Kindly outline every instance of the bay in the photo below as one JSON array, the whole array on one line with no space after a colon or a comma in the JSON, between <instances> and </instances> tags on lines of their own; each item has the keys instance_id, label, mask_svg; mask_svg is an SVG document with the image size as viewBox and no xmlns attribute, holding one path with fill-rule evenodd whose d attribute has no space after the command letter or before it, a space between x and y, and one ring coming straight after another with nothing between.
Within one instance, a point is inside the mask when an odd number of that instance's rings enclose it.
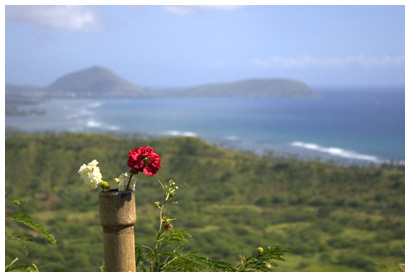
<instances>
[{"instance_id":1,"label":"bay","mask_svg":"<svg viewBox=\"0 0 410 277\"><path fill-rule=\"evenodd\" d=\"M24 117L18 116L6 116L6 126L12 126L27 132L41 132L48 131L136 133L157 136L196 136L208 141L239 150L248 150L260 154L267 150L275 151L276 155L286 155L286 153L296 153L303 158L340 159L378 163L390 160L404 160L405 152L405 101L404 89L398 88L316 88L319 98L281 99L196 98L96 99L58 99L35 105L35 109L47 111L45 115ZM33 106L20 106L20 110L31 110Z\"/></svg>"}]
</instances>

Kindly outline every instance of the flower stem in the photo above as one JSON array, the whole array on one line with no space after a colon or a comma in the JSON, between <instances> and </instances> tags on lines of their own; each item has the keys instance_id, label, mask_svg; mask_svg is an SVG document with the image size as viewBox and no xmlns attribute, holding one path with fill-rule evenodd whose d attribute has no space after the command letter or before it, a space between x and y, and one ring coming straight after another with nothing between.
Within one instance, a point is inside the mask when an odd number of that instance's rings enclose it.
<instances>
[{"instance_id":1,"label":"flower stem","mask_svg":"<svg viewBox=\"0 0 410 277\"><path fill-rule=\"evenodd\" d=\"M162 233L162 214L164 206L163 204L160 208L159 215L159 216L160 221L159 228L157 235L155 246L153 250L153 260L151 264L151 272L155 271L154 270L154 267L157 261L158 249L160 241L160 237Z\"/></svg>"},{"instance_id":2,"label":"flower stem","mask_svg":"<svg viewBox=\"0 0 410 277\"><path fill-rule=\"evenodd\" d=\"M134 174L131 172L130 171L131 174L129 178L128 183L126 189L129 190L129 186L132 178Z\"/></svg>"}]
</instances>

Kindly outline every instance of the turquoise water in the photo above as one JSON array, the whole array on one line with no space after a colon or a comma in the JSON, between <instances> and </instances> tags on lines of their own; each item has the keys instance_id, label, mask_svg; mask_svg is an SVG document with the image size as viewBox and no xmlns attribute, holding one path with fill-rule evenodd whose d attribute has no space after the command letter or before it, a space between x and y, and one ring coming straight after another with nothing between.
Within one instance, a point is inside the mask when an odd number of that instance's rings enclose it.
<instances>
[{"instance_id":1,"label":"turquoise water","mask_svg":"<svg viewBox=\"0 0 410 277\"><path fill-rule=\"evenodd\" d=\"M273 150L278 153L287 152L326 159L335 159L344 158L363 161L376 162L392 159L399 160L405 157L405 103L404 89L379 89L315 89L321 97L305 99L176 99L93 99L54 100L34 107L46 110L46 115L26 117L6 117L6 126L14 126L28 132L44 131L101 132L122 132L166 136L197 136L209 141L219 143L228 143L232 148L250 150L261 153L265 150ZM33 107L26 106L21 109L32 109Z\"/></svg>"}]
</instances>

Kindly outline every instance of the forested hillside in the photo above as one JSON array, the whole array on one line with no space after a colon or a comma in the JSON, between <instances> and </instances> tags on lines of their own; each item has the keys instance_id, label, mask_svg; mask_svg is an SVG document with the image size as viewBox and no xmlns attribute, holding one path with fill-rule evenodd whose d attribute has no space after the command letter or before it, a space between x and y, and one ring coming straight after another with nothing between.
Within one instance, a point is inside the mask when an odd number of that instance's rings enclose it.
<instances>
[{"instance_id":1,"label":"forested hillside","mask_svg":"<svg viewBox=\"0 0 410 277\"><path fill-rule=\"evenodd\" d=\"M231 262L238 261L238 255L252 253L256 248L277 245L292 251L276 270L287 271L399 271L399 264L404 263L405 211L405 171L354 167L338 167L318 162L306 162L273 157L261 157L250 154L224 150L196 138L165 138L149 140L134 138L123 138L97 134L66 134L16 135L5 137L6 203L24 197L29 200L13 210L7 208L6 213L17 211L26 213L45 227L57 239L57 245L53 246L40 237L35 238L36 243L27 243L28 257L20 243L6 240L6 265L18 256L21 262L35 263L41 271L99 271L103 261L102 229L99 224L98 207L98 191L83 186L77 172L82 164L97 159L105 180L114 185L114 178L127 170L128 151L136 147L150 145L162 157L162 168L156 176L150 177L140 174L136 189L137 221L135 228L135 243L150 246L154 243L157 225L155 202L161 197L162 191L157 180L166 181L173 178L180 188L177 196L179 204L171 207L170 214L177 216L173 227L187 230L192 236L188 250L199 250L202 255ZM21 227L6 221L6 231L21 232Z\"/></svg>"}]
</instances>

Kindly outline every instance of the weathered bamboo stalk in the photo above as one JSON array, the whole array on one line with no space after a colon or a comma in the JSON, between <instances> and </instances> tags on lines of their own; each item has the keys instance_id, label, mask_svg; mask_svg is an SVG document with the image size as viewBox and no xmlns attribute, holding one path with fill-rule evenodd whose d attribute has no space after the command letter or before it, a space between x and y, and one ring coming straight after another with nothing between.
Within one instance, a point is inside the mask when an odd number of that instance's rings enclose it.
<instances>
[{"instance_id":1,"label":"weathered bamboo stalk","mask_svg":"<svg viewBox=\"0 0 410 277\"><path fill-rule=\"evenodd\" d=\"M100 222L103 227L104 255L104 263L105 271L110 272L136 272L135 257L134 230L133 226L136 222L136 213L134 192L131 190L120 191L116 190L111 190L107 192L99 192Z\"/></svg>"}]
</instances>

